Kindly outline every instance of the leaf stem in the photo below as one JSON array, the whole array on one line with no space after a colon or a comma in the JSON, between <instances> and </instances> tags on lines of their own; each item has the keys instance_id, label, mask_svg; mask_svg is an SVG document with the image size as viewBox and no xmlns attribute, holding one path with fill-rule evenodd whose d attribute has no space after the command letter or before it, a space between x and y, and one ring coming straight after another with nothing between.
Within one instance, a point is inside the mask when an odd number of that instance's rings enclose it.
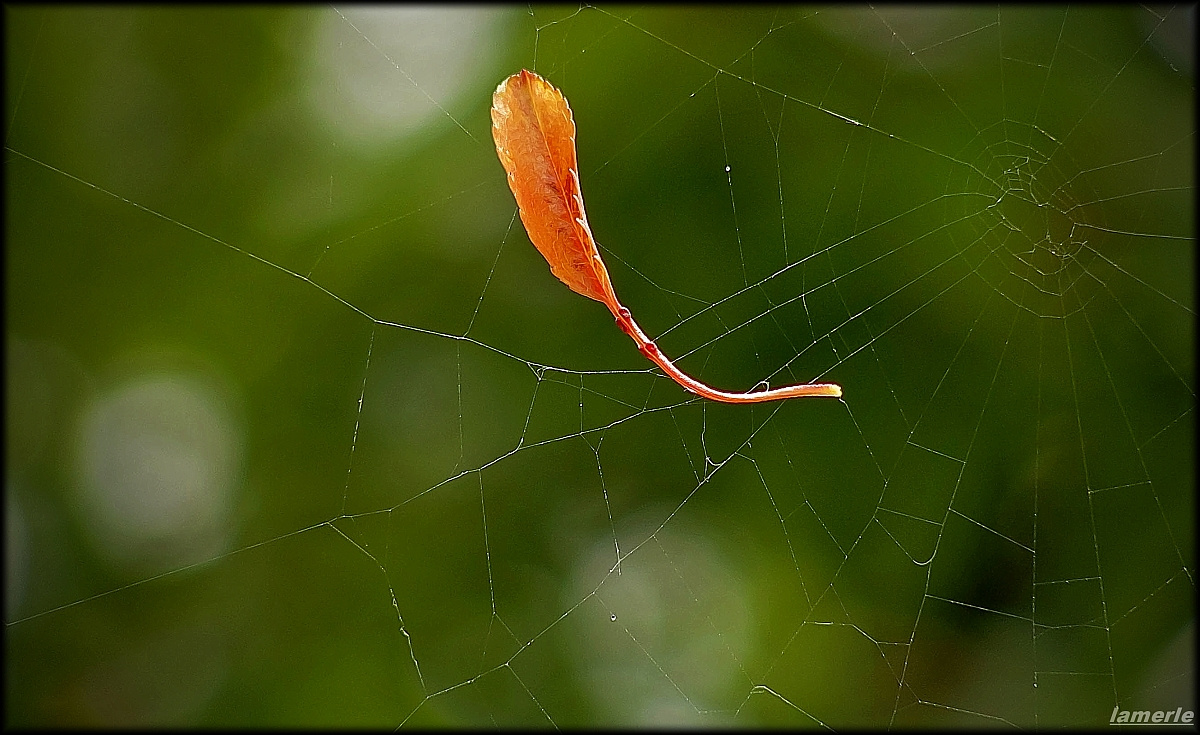
<instances>
[{"instance_id":1,"label":"leaf stem","mask_svg":"<svg viewBox=\"0 0 1200 735\"><path fill-rule=\"evenodd\" d=\"M619 328L633 339L640 352L657 365L669 376L688 391L705 398L720 402L744 404L800 397L842 397L842 390L839 385L830 383L798 384L763 391L745 392L731 392L719 390L697 380L686 374L661 352L653 340L648 337L632 317L630 310L614 301L609 307L613 313Z\"/></svg>"}]
</instances>

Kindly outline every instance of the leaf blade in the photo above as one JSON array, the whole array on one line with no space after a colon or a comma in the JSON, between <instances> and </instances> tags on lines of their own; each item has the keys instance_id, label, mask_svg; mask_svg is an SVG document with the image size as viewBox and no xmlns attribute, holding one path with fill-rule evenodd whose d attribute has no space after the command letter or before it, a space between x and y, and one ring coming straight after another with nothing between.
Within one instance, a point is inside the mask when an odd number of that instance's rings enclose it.
<instances>
[{"instance_id":1,"label":"leaf blade","mask_svg":"<svg viewBox=\"0 0 1200 735\"><path fill-rule=\"evenodd\" d=\"M606 304L615 315L619 307L610 280L587 222L579 181L573 117L565 97L544 79L528 70L522 70L501 82L494 93L491 112L493 135L498 155L506 171L508 184L517 201L521 219L532 242L549 264L553 274L575 292Z\"/></svg>"}]
</instances>

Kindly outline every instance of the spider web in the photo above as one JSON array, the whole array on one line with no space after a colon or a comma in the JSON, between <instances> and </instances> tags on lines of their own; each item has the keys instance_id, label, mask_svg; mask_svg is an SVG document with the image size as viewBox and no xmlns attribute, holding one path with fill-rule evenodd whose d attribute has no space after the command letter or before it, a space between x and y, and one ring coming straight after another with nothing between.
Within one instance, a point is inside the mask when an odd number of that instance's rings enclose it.
<instances>
[{"instance_id":1,"label":"spider web","mask_svg":"<svg viewBox=\"0 0 1200 735\"><path fill-rule=\"evenodd\" d=\"M844 727L1099 725L1116 709L1194 710L1194 134L1193 8L623 9L353 10L7 9L6 722L15 725L762 725ZM576 116L583 193L617 291L652 338L690 374L729 391L813 381L838 381L846 397L733 407L695 399L645 362L601 307L558 284L525 237L489 138L490 89L524 65L564 90Z\"/></svg>"}]
</instances>

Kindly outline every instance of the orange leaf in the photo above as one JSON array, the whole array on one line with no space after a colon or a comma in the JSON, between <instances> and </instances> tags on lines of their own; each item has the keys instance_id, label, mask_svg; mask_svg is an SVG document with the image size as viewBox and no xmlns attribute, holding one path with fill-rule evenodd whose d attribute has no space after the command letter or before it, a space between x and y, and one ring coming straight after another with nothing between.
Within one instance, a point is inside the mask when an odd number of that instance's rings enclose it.
<instances>
[{"instance_id":1,"label":"orange leaf","mask_svg":"<svg viewBox=\"0 0 1200 735\"><path fill-rule=\"evenodd\" d=\"M503 80L494 92L491 112L494 142L529 238L549 263L552 273L574 291L606 304L620 328L634 340L640 352L691 393L713 400L732 403L752 403L804 396L841 397L841 388L835 384L802 384L755 392L735 393L715 389L685 374L666 357L636 323L629 310L619 303L587 222L578 175L574 120L566 98L544 79L526 69Z\"/></svg>"},{"instance_id":2,"label":"orange leaf","mask_svg":"<svg viewBox=\"0 0 1200 735\"><path fill-rule=\"evenodd\" d=\"M507 181L517 201L522 221L531 240L550 265L551 272L574 291L604 303L616 314L619 305L586 219L579 180L575 143L575 128L570 107L562 94L539 75L523 70L501 82L494 93L491 113L494 139L499 157L507 173Z\"/></svg>"}]
</instances>

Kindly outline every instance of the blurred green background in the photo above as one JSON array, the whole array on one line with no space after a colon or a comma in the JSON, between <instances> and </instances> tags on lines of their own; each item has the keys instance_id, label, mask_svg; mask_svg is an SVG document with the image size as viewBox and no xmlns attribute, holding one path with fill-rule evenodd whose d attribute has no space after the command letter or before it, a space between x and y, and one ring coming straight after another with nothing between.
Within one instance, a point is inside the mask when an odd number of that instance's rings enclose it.
<instances>
[{"instance_id":1,"label":"blurred green background","mask_svg":"<svg viewBox=\"0 0 1200 735\"><path fill-rule=\"evenodd\" d=\"M1119 708L1194 709L1194 6L1070 8L260 8L51 8L6 6L6 599L6 724L13 726L577 726L581 725L1096 726ZM574 111L587 212L623 302L684 370L727 390L827 379L843 384L846 398L731 407L694 400L647 364L602 308L558 284L524 235L490 139L490 91L523 66L562 88Z\"/></svg>"}]
</instances>

